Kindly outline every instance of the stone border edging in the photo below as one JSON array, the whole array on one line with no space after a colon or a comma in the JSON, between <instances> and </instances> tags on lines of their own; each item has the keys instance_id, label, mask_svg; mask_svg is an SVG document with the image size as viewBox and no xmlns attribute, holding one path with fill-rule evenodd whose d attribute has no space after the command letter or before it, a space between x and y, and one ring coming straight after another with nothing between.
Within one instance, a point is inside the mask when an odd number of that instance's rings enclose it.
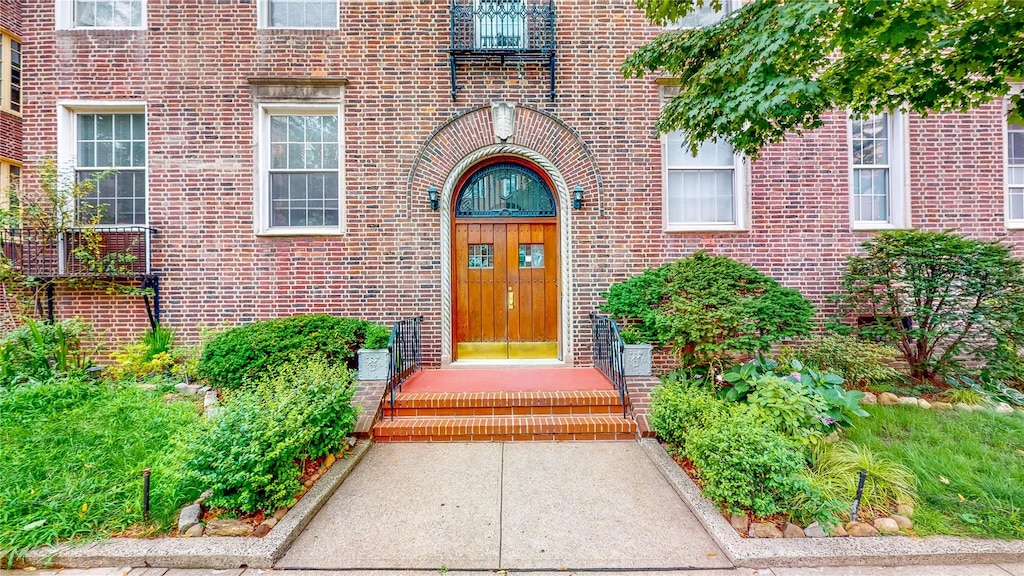
<instances>
[{"instance_id":1,"label":"stone border edging","mask_svg":"<svg viewBox=\"0 0 1024 576\"><path fill-rule=\"evenodd\" d=\"M811 539L784 539L742 538L720 513L716 506L701 495L698 488L655 438L645 438L638 442L651 460L735 566L750 568L843 566L884 566L938 564L947 565L1013 563L1024 562L1024 541L986 540L944 536L918 537L901 536Z\"/></svg>"},{"instance_id":2,"label":"stone border edging","mask_svg":"<svg viewBox=\"0 0 1024 576\"><path fill-rule=\"evenodd\" d=\"M343 482L370 448L371 441L359 440L349 455L330 468L323 476L288 512L266 537L260 538L221 537L144 539L116 538L79 546L64 545L33 550L26 555L26 562L39 567L60 566L70 568L87 568L113 566L228 569L241 567L270 568L287 550L303 529Z\"/></svg>"}]
</instances>

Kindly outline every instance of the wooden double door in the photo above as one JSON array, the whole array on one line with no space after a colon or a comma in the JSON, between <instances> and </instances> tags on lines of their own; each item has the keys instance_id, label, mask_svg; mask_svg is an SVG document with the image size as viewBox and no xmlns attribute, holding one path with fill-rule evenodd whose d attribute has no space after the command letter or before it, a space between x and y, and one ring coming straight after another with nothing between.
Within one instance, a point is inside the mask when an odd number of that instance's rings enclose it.
<instances>
[{"instance_id":1,"label":"wooden double door","mask_svg":"<svg viewBox=\"0 0 1024 576\"><path fill-rule=\"evenodd\" d=\"M488 221L456 222L454 238L455 287L453 308L457 359L552 358L558 358L559 291L558 286L558 252L557 229L554 219L523 222L520 218Z\"/></svg>"}]
</instances>

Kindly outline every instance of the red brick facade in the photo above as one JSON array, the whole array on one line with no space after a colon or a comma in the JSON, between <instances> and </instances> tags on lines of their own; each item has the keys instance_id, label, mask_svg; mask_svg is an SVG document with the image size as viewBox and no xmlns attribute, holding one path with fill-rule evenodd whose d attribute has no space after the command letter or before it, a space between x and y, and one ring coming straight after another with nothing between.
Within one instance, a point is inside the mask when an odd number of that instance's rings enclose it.
<instances>
[{"instance_id":1,"label":"red brick facade","mask_svg":"<svg viewBox=\"0 0 1024 576\"><path fill-rule=\"evenodd\" d=\"M22 160L22 117L6 110L0 109L0 159L19 162ZM21 5L21 0L0 0L0 31L15 37L20 38L22 34ZM4 61L5 66L10 64Z\"/></svg>"},{"instance_id":2,"label":"red brick facade","mask_svg":"<svg viewBox=\"0 0 1024 576\"><path fill-rule=\"evenodd\" d=\"M193 341L201 325L236 324L267 317L316 312L358 316L381 322L423 313L425 359L431 366L441 363L442 222L426 201L428 186L443 187L457 163L479 148L496 144L489 106L497 101L516 104L515 132L508 142L537 152L557 168L569 190L578 185L585 189L583 208L570 213L571 283L572 362L589 364L588 314L602 302L598 294L615 281L703 248L748 262L824 306L824 298L836 289L841 263L871 233L850 231L849 135L843 114L831 114L823 128L770 148L749 170L749 229L740 232L664 233L662 217L662 145L652 128L662 97L654 79L624 80L618 69L628 54L656 33L630 0L602 3L557 0L557 99L548 101L548 69L535 65L460 64L457 100L450 98L448 55L449 7L447 0L340 2L340 30L257 30L256 2L148 0L147 30L56 30L53 0L24 0L26 166L30 168L57 151L57 106L68 101L135 101L146 104L148 131L148 224L158 230L152 246L154 269L161 275L163 322ZM345 235L267 238L254 232L256 114L250 78L343 78ZM1004 221L1005 167L1004 119L1001 104L968 113L909 119L910 220L914 227L956 230L974 236L1022 241L1024 233L1008 231ZM141 300L62 288L57 301L57 316L82 315L118 338L139 333L147 325Z\"/></svg>"}]
</instances>

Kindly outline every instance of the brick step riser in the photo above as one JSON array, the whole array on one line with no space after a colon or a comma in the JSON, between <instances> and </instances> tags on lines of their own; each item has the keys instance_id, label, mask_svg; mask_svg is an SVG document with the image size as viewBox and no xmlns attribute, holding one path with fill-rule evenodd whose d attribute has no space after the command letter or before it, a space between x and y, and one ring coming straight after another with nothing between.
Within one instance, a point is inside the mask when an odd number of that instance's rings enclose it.
<instances>
[{"instance_id":1,"label":"brick step riser","mask_svg":"<svg viewBox=\"0 0 1024 576\"><path fill-rule=\"evenodd\" d=\"M503 442L526 441L585 441L636 440L635 433L623 433L591 433L569 434L526 434L506 435L494 434L460 435L404 436L377 436L373 439L378 442Z\"/></svg>"},{"instance_id":2,"label":"brick step riser","mask_svg":"<svg viewBox=\"0 0 1024 576\"><path fill-rule=\"evenodd\" d=\"M462 416L516 416L581 415L621 415L623 410L621 405L586 405L584 406L538 406L516 407L461 407L455 408L399 407L394 409L393 413L396 418L405 417L439 417ZM393 411L385 406L383 413L383 418L390 418Z\"/></svg>"}]
</instances>

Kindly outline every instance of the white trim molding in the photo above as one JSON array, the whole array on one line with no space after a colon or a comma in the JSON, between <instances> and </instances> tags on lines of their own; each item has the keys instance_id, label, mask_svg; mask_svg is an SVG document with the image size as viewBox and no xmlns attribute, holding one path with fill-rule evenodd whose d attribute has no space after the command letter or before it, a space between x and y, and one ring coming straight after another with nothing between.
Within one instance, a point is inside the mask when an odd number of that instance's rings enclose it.
<instances>
[{"instance_id":1,"label":"white trim molding","mask_svg":"<svg viewBox=\"0 0 1024 576\"><path fill-rule=\"evenodd\" d=\"M905 229L911 227L910 181L909 130L909 122L908 115L900 111L885 112L887 143L887 162L883 165L871 165L871 168L883 168L888 171L886 191L887 202L885 219L863 220L856 220L855 171L857 166L866 166L854 164L853 145L853 124L857 119L849 115L847 119L849 213L851 230L872 230ZM867 119L877 118L877 115Z\"/></svg>"}]
</instances>

